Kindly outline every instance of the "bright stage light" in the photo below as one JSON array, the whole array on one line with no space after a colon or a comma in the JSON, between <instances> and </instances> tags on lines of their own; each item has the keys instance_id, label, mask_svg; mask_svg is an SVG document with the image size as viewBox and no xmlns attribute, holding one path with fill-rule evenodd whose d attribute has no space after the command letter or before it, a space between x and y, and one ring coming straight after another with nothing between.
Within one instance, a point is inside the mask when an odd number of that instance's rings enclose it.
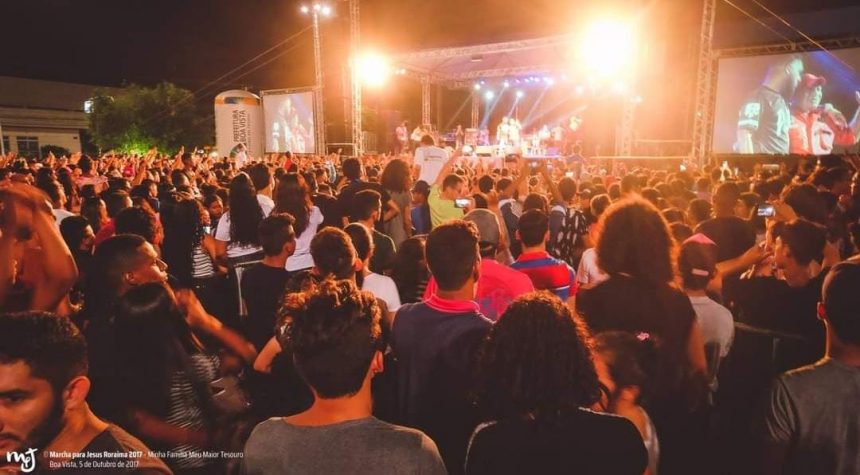
<instances>
[{"instance_id":1,"label":"bright stage light","mask_svg":"<svg viewBox=\"0 0 860 475\"><path fill-rule=\"evenodd\" d=\"M627 85L622 81L616 81L612 86L612 92L619 95L624 94L627 92Z\"/></svg>"},{"instance_id":2,"label":"bright stage light","mask_svg":"<svg viewBox=\"0 0 860 475\"><path fill-rule=\"evenodd\" d=\"M521 99L524 97L524 93L522 90L518 90L517 92L516 90L516 97L517 99Z\"/></svg>"},{"instance_id":3,"label":"bright stage light","mask_svg":"<svg viewBox=\"0 0 860 475\"><path fill-rule=\"evenodd\" d=\"M599 75L610 76L621 72L632 65L636 56L636 43L634 27L631 23L622 21L605 19L596 21L589 26L580 41L579 50L580 58L586 70Z\"/></svg>"},{"instance_id":4,"label":"bright stage light","mask_svg":"<svg viewBox=\"0 0 860 475\"><path fill-rule=\"evenodd\" d=\"M308 12L310 11L308 6L306 5L302 5L300 9L301 13L306 14L310 13Z\"/></svg>"},{"instance_id":5,"label":"bright stage light","mask_svg":"<svg viewBox=\"0 0 860 475\"><path fill-rule=\"evenodd\" d=\"M331 7L327 6L323 6L321 10L321 14L325 16L330 16L332 12L332 11Z\"/></svg>"},{"instance_id":6,"label":"bright stage light","mask_svg":"<svg viewBox=\"0 0 860 475\"><path fill-rule=\"evenodd\" d=\"M632 100L633 102L637 104L641 104L643 101L643 100L642 96L636 95Z\"/></svg>"},{"instance_id":7,"label":"bright stage light","mask_svg":"<svg viewBox=\"0 0 860 475\"><path fill-rule=\"evenodd\" d=\"M544 81L548 86L550 86L554 85L555 81L554 78L550 77L546 77L545 76Z\"/></svg>"},{"instance_id":8,"label":"bright stage light","mask_svg":"<svg viewBox=\"0 0 860 475\"><path fill-rule=\"evenodd\" d=\"M489 90L487 91L486 91L484 95L485 99L489 101L490 100L494 99L495 95L493 91Z\"/></svg>"},{"instance_id":9,"label":"bright stage light","mask_svg":"<svg viewBox=\"0 0 860 475\"><path fill-rule=\"evenodd\" d=\"M364 54L359 57L357 62L358 74L363 84L372 87L382 87L387 81L391 72L391 67L387 58L377 53L370 52Z\"/></svg>"},{"instance_id":10,"label":"bright stage light","mask_svg":"<svg viewBox=\"0 0 860 475\"><path fill-rule=\"evenodd\" d=\"M481 85L479 83L475 83L474 86L474 90L479 91L481 90Z\"/></svg>"},{"instance_id":11,"label":"bright stage light","mask_svg":"<svg viewBox=\"0 0 860 475\"><path fill-rule=\"evenodd\" d=\"M576 94L581 95L585 92L585 88L583 86L579 85L580 86L577 86L575 90Z\"/></svg>"},{"instance_id":12,"label":"bright stage light","mask_svg":"<svg viewBox=\"0 0 860 475\"><path fill-rule=\"evenodd\" d=\"M510 87L510 82L506 80L505 80L503 84L504 87L506 88Z\"/></svg>"}]
</instances>

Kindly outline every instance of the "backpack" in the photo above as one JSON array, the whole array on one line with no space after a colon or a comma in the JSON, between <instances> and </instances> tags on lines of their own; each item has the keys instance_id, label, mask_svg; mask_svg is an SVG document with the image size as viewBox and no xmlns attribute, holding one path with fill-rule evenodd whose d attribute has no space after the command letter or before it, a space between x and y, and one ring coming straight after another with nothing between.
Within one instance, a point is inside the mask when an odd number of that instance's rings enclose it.
<instances>
[{"instance_id":1,"label":"backpack","mask_svg":"<svg viewBox=\"0 0 860 475\"><path fill-rule=\"evenodd\" d=\"M574 269L578 268L578 264L585 249L584 239L588 232L587 219L583 213L575 209L557 205L552 208L551 215L558 213L564 215L561 226L556 234L550 237L548 245L548 249L549 254L556 258L564 261Z\"/></svg>"}]
</instances>

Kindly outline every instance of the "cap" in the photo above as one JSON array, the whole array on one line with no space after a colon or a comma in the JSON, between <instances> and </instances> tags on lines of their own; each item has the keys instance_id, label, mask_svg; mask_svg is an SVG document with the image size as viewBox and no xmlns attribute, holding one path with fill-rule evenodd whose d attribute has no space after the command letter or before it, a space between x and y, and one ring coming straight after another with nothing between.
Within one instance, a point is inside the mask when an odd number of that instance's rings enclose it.
<instances>
[{"instance_id":1,"label":"cap","mask_svg":"<svg viewBox=\"0 0 860 475\"><path fill-rule=\"evenodd\" d=\"M464 220L475 224L478 230L480 244L482 249L492 246L497 246L501 238L501 231L498 219L494 213L486 209L474 209L464 216Z\"/></svg>"},{"instance_id":2,"label":"cap","mask_svg":"<svg viewBox=\"0 0 860 475\"><path fill-rule=\"evenodd\" d=\"M811 89L819 85L823 86L827 84L826 79L822 76L816 76L812 74L807 73L802 75L800 84L802 87Z\"/></svg>"},{"instance_id":3,"label":"cap","mask_svg":"<svg viewBox=\"0 0 860 475\"><path fill-rule=\"evenodd\" d=\"M717 246L715 242L702 233L698 233L685 240L681 246L679 261L679 266L683 272L685 268L689 270L690 274L697 276L706 277L711 275L715 270L717 258Z\"/></svg>"},{"instance_id":4,"label":"cap","mask_svg":"<svg viewBox=\"0 0 860 475\"><path fill-rule=\"evenodd\" d=\"M415 182L411 190L413 192L418 192L426 194L429 193L431 187L430 186L426 181L420 180Z\"/></svg>"}]
</instances>

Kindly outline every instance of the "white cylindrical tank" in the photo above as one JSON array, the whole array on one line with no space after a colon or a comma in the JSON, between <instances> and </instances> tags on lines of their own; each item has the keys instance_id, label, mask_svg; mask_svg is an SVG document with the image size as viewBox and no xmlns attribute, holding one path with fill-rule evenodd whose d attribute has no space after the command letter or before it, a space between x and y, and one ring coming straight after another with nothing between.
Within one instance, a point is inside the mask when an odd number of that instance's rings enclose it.
<instances>
[{"instance_id":1,"label":"white cylindrical tank","mask_svg":"<svg viewBox=\"0 0 860 475\"><path fill-rule=\"evenodd\" d=\"M264 130L262 107L260 97L252 93L241 90L230 90L221 93L215 97L214 108L217 152L223 157L239 155L240 161L244 161L246 157L242 156L242 144L246 152L247 158L259 158L263 156Z\"/></svg>"}]
</instances>

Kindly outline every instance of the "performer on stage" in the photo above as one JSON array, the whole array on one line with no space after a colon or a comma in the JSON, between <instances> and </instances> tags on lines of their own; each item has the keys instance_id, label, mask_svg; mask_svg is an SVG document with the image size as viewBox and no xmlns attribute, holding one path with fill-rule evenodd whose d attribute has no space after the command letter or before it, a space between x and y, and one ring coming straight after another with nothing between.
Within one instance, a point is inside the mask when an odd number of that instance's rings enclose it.
<instances>
[{"instance_id":1,"label":"performer on stage","mask_svg":"<svg viewBox=\"0 0 860 475\"><path fill-rule=\"evenodd\" d=\"M424 135L427 135L428 133L423 125L417 125L413 131L411 135L412 147L413 150L420 146L420 143Z\"/></svg>"},{"instance_id":2,"label":"performer on stage","mask_svg":"<svg viewBox=\"0 0 860 475\"><path fill-rule=\"evenodd\" d=\"M516 118L511 118L509 125L509 143L515 147L520 146L521 126L519 122Z\"/></svg>"},{"instance_id":3,"label":"performer on stage","mask_svg":"<svg viewBox=\"0 0 860 475\"><path fill-rule=\"evenodd\" d=\"M458 124L454 134L455 136L455 150L461 150L464 145L464 140L465 134L462 125Z\"/></svg>"},{"instance_id":4,"label":"performer on stage","mask_svg":"<svg viewBox=\"0 0 860 475\"><path fill-rule=\"evenodd\" d=\"M409 152L409 139L408 122L404 120L395 130L395 155L399 155L405 152Z\"/></svg>"},{"instance_id":5,"label":"performer on stage","mask_svg":"<svg viewBox=\"0 0 860 475\"><path fill-rule=\"evenodd\" d=\"M820 105L823 95L823 86L827 84L825 77L818 77L811 74L804 74L791 104L792 119L789 131L790 145L790 153L806 155L824 155L832 153L834 145L845 147L849 147L857 143L860 127L860 107L855 113L850 124L842 113L829 104ZM860 92L855 92L855 98L860 104Z\"/></svg>"},{"instance_id":6,"label":"performer on stage","mask_svg":"<svg viewBox=\"0 0 860 475\"><path fill-rule=\"evenodd\" d=\"M497 142L500 148L505 147L509 144L510 132L510 120L508 117L504 117L501 122L497 128L497 132L496 136Z\"/></svg>"},{"instance_id":7,"label":"performer on stage","mask_svg":"<svg viewBox=\"0 0 860 475\"><path fill-rule=\"evenodd\" d=\"M738 153L745 154L759 153L764 154L789 154L789 130L791 123L791 113L785 99L793 94L800 83L804 68L803 60L795 55L786 60L782 60L770 67L763 82L751 95L741 108L737 128L737 140L736 149Z\"/></svg>"},{"instance_id":8,"label":"performer on stage","mask_svg":"<svg viewBox=\"0 0 860 475\"><path fill-rule=\"evenodd\" d=\"M490 136L488 128L485 126L479 130L478 139L478 145L482 146L486 146L490 145Z\"/></svg>"}]
</instances>

